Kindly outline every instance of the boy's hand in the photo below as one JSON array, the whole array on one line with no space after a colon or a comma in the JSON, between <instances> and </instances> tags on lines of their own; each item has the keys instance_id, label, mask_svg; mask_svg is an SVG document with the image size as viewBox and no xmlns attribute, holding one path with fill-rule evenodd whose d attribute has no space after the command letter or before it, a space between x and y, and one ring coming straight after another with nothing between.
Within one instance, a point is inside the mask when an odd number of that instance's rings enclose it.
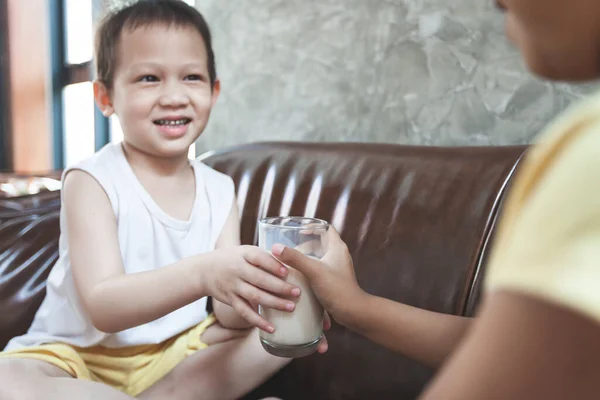
<instances>
[{"instance_id":1,"label":"boy's hand","mask_svg":"<svg viewBox=\"0 0 600 400\"><path fill-rule=\"evenodd\" d=\"M214 258L206 274L202 277L206 286L206 292L217 300L233 307L237 313L251 324L269 333L273 333L276 328L257 313L255 305L259 304L268 308L291 312L295 307L295 302L286 299L298 297L301 289L281 279L288 275L288 270L267 252L254 246L239 246L234 248L225 248L217 250L213 253Z\"/></svg>"},{"instance_id":2,"label":"boy's hand","mask_svg":"<svg viewBox=\"0 0 600 400\"><path fill-rule=\"evenodd\" d=\"M272 254L283 263L297 269L307 277L318 300L334 319L342 324L346 318L346 311L351 312L351 304L361 297L364 293L358 284L355 275L352 259L346 245L334 228L330 227L326 234L328 245L326 253L320 261L306 256L297 250L277 244L272 247Z\"/></svg>"}]
</instances>

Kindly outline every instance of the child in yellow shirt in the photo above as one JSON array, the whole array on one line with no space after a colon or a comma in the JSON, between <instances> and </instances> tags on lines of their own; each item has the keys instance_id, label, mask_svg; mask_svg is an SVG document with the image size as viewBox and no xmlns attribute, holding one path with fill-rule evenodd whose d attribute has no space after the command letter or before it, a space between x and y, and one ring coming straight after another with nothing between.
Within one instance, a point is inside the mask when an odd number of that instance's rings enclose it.
<instances>
[{"instance_id":1,"label":"child in yellow shirt","mask_svg":"<svg viewBox=\"0 0 600 400\"><path fill-rule=\"evenodd\" d=\"M421 398L450 400L499 399L521 400L600 399L600 176L600 94L574 106L548 128L528 154L520 169L504 209L488 270L483 304L477 318L470 319L426 311L367 294L357 284L348 250L335 231L331 230L329 251L321 262L306 258L294 250L276 244L272 251L280 260L302 271L308 276L319 299L336 321L374 341L426 364L441 369ZM506 14L507 35L521 51L530 69L537 75L555 80L589 80L600 77L600 0L502 0L497 4Z\"/></svg>"}]
</instances>

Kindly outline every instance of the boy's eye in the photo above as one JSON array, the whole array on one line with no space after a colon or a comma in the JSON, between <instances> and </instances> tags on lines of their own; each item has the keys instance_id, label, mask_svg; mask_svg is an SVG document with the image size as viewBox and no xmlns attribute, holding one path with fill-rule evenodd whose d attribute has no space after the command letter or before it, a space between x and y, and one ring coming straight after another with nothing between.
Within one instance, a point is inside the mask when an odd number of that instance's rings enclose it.
<instances>
[{"instance_id":1,"label":"boy's eye","mask_svg":"<svg viewBox=\"0 0 600 400\"><path fill-rule=\"evenodd\" d=\"M203 80L203 77L200 75L196 74L193 74L186 76L185 80L191 80L195 81L199 80Z\"/></svg>"},{"instance_id":2,"label":"boy's eye","mask_svg":"<svg viewBox=\"0 0 600 400\"><path fill-rule=\"evenodd\" d=\"M158 78L156 76L152 75L144 75L139 78L138 81L143 82L157 82L158 80Z\"/></svg>"}]
</instances>

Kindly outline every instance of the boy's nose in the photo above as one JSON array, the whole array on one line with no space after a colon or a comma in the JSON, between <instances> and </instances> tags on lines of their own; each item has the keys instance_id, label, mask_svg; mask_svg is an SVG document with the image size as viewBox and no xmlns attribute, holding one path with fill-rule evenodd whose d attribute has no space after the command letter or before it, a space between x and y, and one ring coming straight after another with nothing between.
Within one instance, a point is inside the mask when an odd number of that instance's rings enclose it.
<instances>
[{"instance_id":1,"label":"boy's nose","mask_svg":"<svg viewBox=\"0 0 600 400\"><path fill-rule=\"evenodd\" d=\"M177 87L177 85L169 85L165 87L165 89L161 95L159 100L161 106L168 107L178 107L187 105L189 102L189 98L183 88Z\"/></svg>"}]
</instances>

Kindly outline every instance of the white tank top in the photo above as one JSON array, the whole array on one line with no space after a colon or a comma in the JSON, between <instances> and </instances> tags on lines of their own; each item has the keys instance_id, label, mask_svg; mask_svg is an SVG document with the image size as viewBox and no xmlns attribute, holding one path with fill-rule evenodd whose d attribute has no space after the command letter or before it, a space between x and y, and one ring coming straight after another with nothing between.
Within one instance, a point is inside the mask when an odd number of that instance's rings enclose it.
<instances>
[{"instance_id":1,"label":"white tank top","mask_svg":"<svg viewBox=\"0 0 600 400\"><path fill-rule=\"evenodd\" d=\"M115 214L118 226L118 238L125 272L129 274L155 270L184 258L213 250L230 211L234 197L234 185L230 177L214 170L199 161L191 161L196 181L196 195L189 221L175 219L165 213L154 201L138 180L128 162L120 144L108 144L92 157L64 171L63 176L72 169L83 170L95 178L107 194ZM197 324L207 317L206 298L200 299L157 320L113 334L103 333L94 328L82 305L75 287L69 258L68 237L64 208L60 212L59 258L50 273L47 282L47 293L27 333L11 340L5 350L45 343L62 342L81 347L100 345L111 348L160 343ZM165 287L165 291L177 290L179 288Z\"/></svg>"}]
</instances>

